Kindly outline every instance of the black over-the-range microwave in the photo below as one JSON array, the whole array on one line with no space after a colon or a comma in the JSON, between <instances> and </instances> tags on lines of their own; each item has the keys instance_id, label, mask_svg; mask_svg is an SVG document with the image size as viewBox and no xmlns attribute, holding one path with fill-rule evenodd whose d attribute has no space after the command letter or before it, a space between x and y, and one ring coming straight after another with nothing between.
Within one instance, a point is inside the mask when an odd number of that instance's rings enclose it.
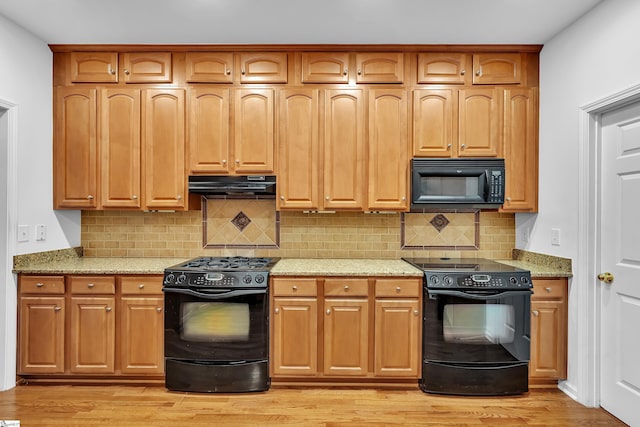
<instances>
[{"instance_id":1,"label":"black over-the-range microwave","mask_svg":"<svg viewBox=\"0 0 640 427\"><path fill-rule=\"evenodd\" d=\"M505 180L505 166L504 159L496 158L462 158L450 159L428 158L413 158L411 166L411 211L416 212L441 209L498 209L504 202Z\"/></svg>"}]
</instances>

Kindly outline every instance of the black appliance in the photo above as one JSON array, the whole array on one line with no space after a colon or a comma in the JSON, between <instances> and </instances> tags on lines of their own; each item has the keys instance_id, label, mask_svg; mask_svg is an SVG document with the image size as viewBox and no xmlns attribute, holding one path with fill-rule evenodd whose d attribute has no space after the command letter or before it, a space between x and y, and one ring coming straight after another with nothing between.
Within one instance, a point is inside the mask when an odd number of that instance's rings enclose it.
<instances>
[{"instance_id":1,"label":"black appliance","mask_svg":"<svg viewBox=\"0 0 640 427\"><path fill-rule=\"evenodd\" d=\"M189 192L197 194L206 195L264 196L275 197L276 191L276 177L269 175L229 176L219 176L189 176L188 183Z\"/></svg>"},{"instance_id":2,"label":"black appliance","mask_svg":"<svg viewBox=\"0 0 640 427\"><path fill-rule=\"evenodd\" d=\"M484 259L408 258L404 260L424 271L423 326L423 360L420 387L424 392L463 395L503 395L520 394L528 391L528 368L530 353L530 299L532 292L531 276L529 271Z\"/></svg>"},{"instance_id":3,"label":"black appliance","mask_svg":"<svg viewBox=\"0 0 640 427\"><path fill-rule=\"evenodd\" d=\"M498 209L504 202L505 180L505 166L504 159L494 158L466 158L448 159L426 158L413 158L411 165L411 211L418 212L440 209Z\"/></svg>"},{"instance_id":4,"label":"black appliance","mask_svg":"<svg viewBox=\"0 0 640 427\"><path fill-rule=\"evenodd\" d=\"M270 383L268 368L268 312L268 274L278 258L215 257L201 257L165 269L163 288L165 295L165 332L164 336L165 370L165 384L168 390L194 392L251 392L268 390Z\"/></svg>"}]
</instances>

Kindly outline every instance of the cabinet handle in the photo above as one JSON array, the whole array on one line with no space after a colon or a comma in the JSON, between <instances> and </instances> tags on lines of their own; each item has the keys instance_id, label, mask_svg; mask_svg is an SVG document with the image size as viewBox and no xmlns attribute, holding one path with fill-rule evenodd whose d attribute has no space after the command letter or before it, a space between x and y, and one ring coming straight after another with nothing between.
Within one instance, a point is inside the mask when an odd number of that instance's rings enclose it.
<instances>
[{"instance_id":1,"label":"cabinet handle","mask_svg":"<svg viewBox=\"0 0 640 427\"><path fill-rule=\"evenodd\" d=\"M466 72L465 68L464 70L463 68L460 73L463 77L464 76Z\"/></svg>"},{"instance_id":2,"label":"cabinet handle","mask_svg":"<svg viewBox=\"0 0 640 427\"><path fill-rule=\"evenodd\" d=\"M241 73L243 75L247 74L245 73L245 69L243 68L242 68Z\"/></svg>"},{"instance_id":3,"label":"cabinet handle","mask_svg":"<svg viewBox=\"0 0 640 427\"><path fill-rule=\"evenodd\" d=\"M330 315L331 314L331 310L329 309L327 309L326 312L327 315Z\"/></svg>"},{"instance_id":4,"label":"cabinet handle","mask_svg":"<svg viewBox=\"0 0 640 427\"><path fill-rule=\"evenodd\" d=\"M222 163L223 165L227 163L226 159L222 160Z\"/></svg>"},{"instance_id":5,"label":"cabinet handle","mask_svg":"<svg viewBox=\"0 0 640 427\"><path fill-rule=\"evenodd\" d=\"M396 287L396 292L399 293L401 292L401 287Z\"/></svg>"},{"instance_id":6,"label":"cabinet handle","mask_svg":"<svg viewBox=\"0 0 640 427\"><path fill-rule=\"evenodd\" d=\"M87 197L88 200L92 200L94 197L95 196L89 195Z\"/></svg>"},{"instance_id":7,"label":"cabinet handle","mask_svg":"<svg viewBox=\"0 0 640 427\"><path fill-rule=\"evenodd\" d=\"M88 283L87 286L88 288L92 288L96 286L95 285L94 283Z\"/></svg>"},{"instance_id":8,"label":"cabinet handle","mask_svg":"<svg viewBox=\"0 0 640 427\"><path fill-rule=\"evenodd\" d=\"M112 68L111 64L108 64L108 73L112 75L115 75L116 73L116 71Z\"/></svg>"},{"instance_id":9,"label":"cabinet handle","mask_svg":"<svg viewBox=\"0 0 640 427\"><path fill-rule=\"evenodd\" d=\"M406 196L402 196L401 200L404 201L406 200Z\"/></svg>"},{"instance_id":10,"label":"cabinet handle","mask_svg":"<svg viewBox=\"0 0 640 427\"><path fill-rule=\"evenodd\" d=\"M419 313L419 309L418 311L417 309L413 311L413 313L416 317Z\"/></svg>"},{"instance_id":11,"label":"cabinet handle","mask_svg":"<svg viewBox=\"0 0 640 427\"><path fill-rule=\"evenodd\" d=\"M131 198L133 199L131 200L136 200L137 199L137 195L133 195Z\"/></svg>"},{"instance_id":12,"label":"cabinet handle","mask_svg":"<svg viewBox=\"0 0 640 427\"><path fill-rule=\"evenodd\" d=\"M181 195L177 195L179 196L176 196L177 201L178 200L182 200L182 196Z\"/></svg>"},{"instance_id":13,"label":"cabinet handle","mask_svg":"<svg viewBox=\"0 0 640 427\"><path fill-rule=\"evenodd\" d=\"M284 196L280 196L281 201L282 200L285 200L285 197Z\"/></svg>"},{"instance_id":14,"label":"cabinet handle","mask_svg":"<svg viewBox=\"0 0 640 427\"><path fill-rule=\"evenodd\" d=\"M55 312L57 312L61 311L62 308L59 306L55 306L54 309Z\"/></svg>"},{"instance_id":15,"label":"cabinet handle","mask_svg":"<svg viewBox=\"0 0 640 427\"><path fill-rule=\"evenodd\" d=\"M552 288L550 287L546 287L545 289L549 294L552 290Z\"/></svg>"},{"instance_id":16,"label":"cabinet handle","mask_svg":"<svg viewBox=\"0 0 640 427\"><path fill-rule=\"evenodd\" d=\"M280 309L279 308L275 308L274 311L277 315L280 311Z\"/></svg>"},{"instance_id":17,"label":"cabinet handle","mask_svg":"<svg viewBox=\"0 0 640 427\"><path fill-rule=\"evenodd\" d=\"M111 312L112 310L112 308L110 307L106 307L106 309L104 309L108 312Z\"/></svg>"},{"instance_id":18,"label":"cabinet handle","mask_svg":"<svg viewBox=\"0 0 640 427\"><path fill-rule=\"evenodd\" d=\"M358 75L362 75L362 73L361 69L358 69L357 73Z\"/></svg>"},{"instance_id":19,"label":"cabinet handle","mask_svg":"<svg viewBox=\"0 0 640 427\"><path fill-rule=\"evenodd\" d=\"M451 149L452 145L453 144L448 143L450 144L447 144L447 149Z\"/></svg>"},{"instance_id":20,"label":"cabinet handle","mask_svg":"<svg viewBox=\"0 0 640 427\"><path fill-rule=\"evenodd\" d=\"M128 69L124 69L124 74L126 75L130 75L130 71Z\"/></svg>"},{"instance_id":21,"label":"cabinet handle","mask_svg":"<svg viewBox=\"0 0 640 427\"><path fill-rule=\"evenodd\" d=\"M325 198L327 201L331 199L329 198L331 197L327 196Z\"/></svg>"},{"instance_id":22,"label":"cabinet handle","mask_svg":"<svg viewBox=\"0 0 640 427\"><path fill-rule=\"evenodd\" d=\"M138 285L139 290L140 289L144 289L145 285L141 283L141 284Z\"/></svg>"},{"instance_id":23,"label":"cabinet handle","mask_svg":"<svg viewBox=\"0 0 640 427\"><path fill-rule=\"evenodd\" d=\"M464 150L466 146L467 145L463 143L462 145L461 143L461 149Z\"/></svg>"},{"instance_id":24,"label":"cabinet handle","mask_svg":"<svg viewBox=\"0 0 640 427\"><path fill-rule=\"evenodd\" d=\"M226 75L230 75L231 74L231 70L229 69L225 69L225 73Z\"/></svg>"},{"instance_id":25,"label":"cabinet handle","mask_svg":"<svg viewBox=\"0 0 640 427\"><path fill-rule=\"evenodd\" d=\"M159 313L162 312L162 307L156 307L156 311Z\"/></svg>"},{"instance_id":26,"label":"cabinet handle","mask_svg":"<svg viewBox=\"0 0 640 427\"><path fill-rule=\"evenodd\" d=\"M482 72L481 73L482 68L480 67L476 72L476 76L480 76Z\"/></svg>"},{"instance_id":27,"label":"cabinet handle","mask_svg":"<svg viewBox=\"0 0 640 427\"><path fill-rule=\"evenodd\" d=\"M36 283L36 287L40 288L44 286L44 284L42 283Z\"/></svg>"},{"instance_id":28,"label":"cabinet handle","mask_svg":"<svg viewBox=\"0 0 640 427\"><path fill-rule=\"evenodd\" d=\"M298 289L296 285L293 285L292 288L293 291L297 291L297 289Z\"/></svg>"},{"instance_id":29,"label":"cabinet handle","mask_svg":"<svg viewBox=\"0 0 640 427\"><path fill-rule=\"evenodd\" d=\"M511 197L507 197L504 199L508 202L511 202Z\"/></svg>"},{"instance_id":30,"label":"cabinet handle","mask_svg":"<svg viewBox=\"0 0 640 427\"><path fill-rule=\"evenodd\" d=\"M345 68L344 72L343 70L343 75L345 75L345 77L348 73L348 69Z\"/></svg>"},{"instance_id":31,"label":"cabinet handle","mask_svg":"<svg viewBox=\"0 0 640 427\"><path fill-rule=\"evenodd\" d=\"M534 316L538 316L539 315L539 311L537 310L533 310L532 313Z\"/></svg>"},{"instance_id":32,"label":"cabinet handle","mask_svg":"<svg viewBox=\"0 0 640 427\"><path fill-rule=\"evenodd\" d=\"M344 290L347 291L349 290L349 286L348 285L344 285Z\"/></svg>"}]
</instances>

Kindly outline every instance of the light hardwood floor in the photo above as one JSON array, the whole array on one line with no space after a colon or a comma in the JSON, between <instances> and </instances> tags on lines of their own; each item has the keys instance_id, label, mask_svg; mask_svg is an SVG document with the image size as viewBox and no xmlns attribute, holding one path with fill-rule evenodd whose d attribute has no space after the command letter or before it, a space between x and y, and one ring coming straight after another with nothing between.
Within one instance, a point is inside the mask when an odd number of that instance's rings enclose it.
<instances>
[{"instance_id":1,"label":"light hardwood floor","mask_svg":"<svg viewBox=\"0 0 640 427\"><path fill-rule=\"evenodd\" d=\"M330 388L272 388L266 393L232 394L204 394L169 392L163 387L123 386L71 386L25 385L0 393L0 420L20 420L22 426L133 426L158 427L243 425L252 426L299 425L318 426L358 425L373 426L395 425L412 426L422 425L441 426L625 426L604 410L584 407L557 390L533 390L524 395L512 397L457 397L426 394L418 390L385 390Z\"/></svg>"}]
</instances>

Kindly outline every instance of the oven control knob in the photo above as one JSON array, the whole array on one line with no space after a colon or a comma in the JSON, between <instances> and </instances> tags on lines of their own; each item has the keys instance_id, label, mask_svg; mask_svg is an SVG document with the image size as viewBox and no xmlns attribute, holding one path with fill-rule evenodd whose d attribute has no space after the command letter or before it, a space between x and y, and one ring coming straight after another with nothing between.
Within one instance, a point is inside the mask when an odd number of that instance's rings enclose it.
<instances>
[{"instance_id":1,"label":"oven control knob","mask_svg":"<svg viewBox=\"0 0 640 427\"><path fill-rule=\"evenodd\" d=\"M429 277L429 283L435 285L439 284L440 280L438 276L434 275L433 275Z\"/></svg>"},{"instance_id":2,"label":"oven control knob","mask_svg":"<svg viewBox=\"0 0 640 427\"><path fill-rule=\"evenodd\" d=\"M249 275L245 275L242 280L246 284L250 284L252 281L252 277Z\"/></svg>"},{"instance_id":3,"label":"oven control knob","mask_svg":"<svg viewBox=\"0 0 640 427\"><path fill-rule=\"evenodd\" d=\"M516 278L512 276L509 280L512 285L514 285L518 284L518 282Z\"/></svg>"},{"instance_id":4,"label":"oven control knob","mask_svg":"<svg viewBox=\"0 0 640 427\"><path fill-rule=\"evenodd\" d=\"M263 275L259 274L255 276L255 282L259 284L263 283L265 279L265 277Z\"/></svg>"},{"instance_id":5,"label":"oven control knob","mask_svg":"<svg viewBox=\"0 0 640 427\"><path fill-rule=\"evenodd\" d=\"M185 282L186 278L186 276L185 274L181 274L181 275L177 277L176 282L177 284L181 284Z\"/></svg>"},{"instance_id":6,"label":"oven control knob","mask_svg":"<svg viewBox=\"0 0 640 427\"><path fill-rule=\"evenodd\" d=\"M521 282L525 284L529 284L529 278L526 276L522 276L521 278Z\"/></svg>"},{"instance_id":7,"label":"oven control knob","mask_svg":"<svg viewBox=\"0 0 640 427\"><path fill-rule=\"evenodd\" d=\"M173 283L175 279L175 278L174 274L173 274L169 273L171 274L166 275L164 281L164 285L168 285Z\"/></svg>"},{"instance_id":8,"label":"oven control knob","mask_svg":"<svg viewBox=\"0 0 640 427\"><path fill-rule=\"evenodd\" d=\"M444 284L448 286L454 285L453 284L453 278L450 276L445 276L443 279Z\"/></svg>"}]
</instances>

